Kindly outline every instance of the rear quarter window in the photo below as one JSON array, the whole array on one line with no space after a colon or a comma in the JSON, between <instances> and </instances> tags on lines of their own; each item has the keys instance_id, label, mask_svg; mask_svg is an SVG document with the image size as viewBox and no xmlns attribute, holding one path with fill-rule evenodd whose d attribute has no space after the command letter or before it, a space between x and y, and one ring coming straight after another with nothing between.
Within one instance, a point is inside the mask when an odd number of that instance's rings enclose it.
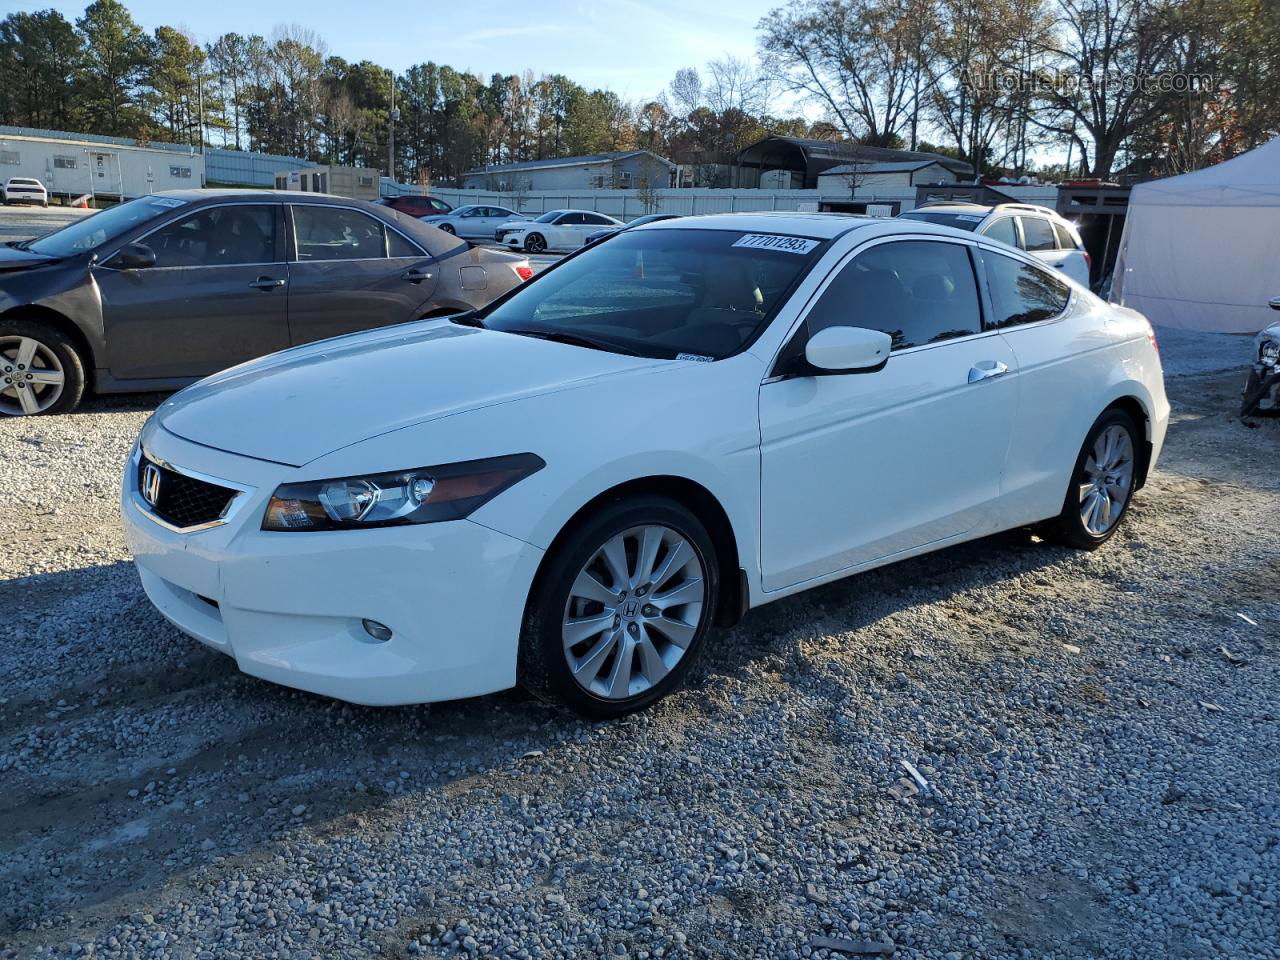
<instances>
[{"instance_id":1,"label":"rear quarter window","mask_svg":"<svg viewBox=\"0 0 1280 960\"><path fill-rule=\"evenodd\" d=\"M1070 299L1070 287L1046 270L985 249L982 254L984 271L992 304L989 326L1004 328L1052 319L1064 312Z\"/></svg>"}]
</instances>

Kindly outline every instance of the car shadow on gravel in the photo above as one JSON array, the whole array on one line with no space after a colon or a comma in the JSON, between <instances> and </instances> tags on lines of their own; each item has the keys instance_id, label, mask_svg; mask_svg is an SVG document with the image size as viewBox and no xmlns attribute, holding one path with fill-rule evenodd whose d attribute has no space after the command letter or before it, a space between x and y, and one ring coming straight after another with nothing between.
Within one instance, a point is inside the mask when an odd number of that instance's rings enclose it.
<instances>
[{"instance_id":1,"label":"car shadow on gravel","mask_svg":"<svg viewBox=\"0 0 1280 960\"><path fill-rule=\"evenodd\" d=\"M786 598L749 612L740 625L714 645L709 665L717 672L736 673L758 656L776 654L775 639L801 628L815 636L856 631L910 608L939 601L998 582L1028 576L1078 556L1077 552L1041 541L1025 529L1006 532L877 568Z\"/></svg>"}]
</instances>

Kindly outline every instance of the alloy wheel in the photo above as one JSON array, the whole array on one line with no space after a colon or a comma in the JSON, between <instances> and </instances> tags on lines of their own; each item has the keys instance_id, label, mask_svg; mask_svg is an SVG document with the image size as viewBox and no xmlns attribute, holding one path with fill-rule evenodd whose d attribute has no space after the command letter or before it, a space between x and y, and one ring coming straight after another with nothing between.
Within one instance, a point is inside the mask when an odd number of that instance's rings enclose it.
<instances>
[{"instance_id":1,"label":"alloy wheel","mask_svg":"<svg viewBox=\"0 0 1280 960\"><path fill-rule=\"evenodd\" d=\"M0 336L0 414L14 416L39 414L54 406L62 395L67 373L53 348L33 338L22 336Z\"/></svg>"},{"instance_id":2,"label":"alloy wheel","mask_svg":"<svg viewBox=\"0 0 1280 960\"><path fill-rule=\"evenodd\" d=\"M683 534L662 524L633 527L611 537L595 551L578 574L570 590L562 625L563 651L574 681L586 692L607 700L622 700L642 694L660 682L680 662L697 634L706 595L705 573L697 551Z\"/></svg>"},{"instance_id":3,"label":"alloy wheel","mask_svg":"<svg viewBox=\"0 0 1280 960\"><path fill-rule=\"evenodd\" d=\"M545 251L546 247L545 240L538 234L533 234L528 237L525 243L526 251L532 253L540 253Z\"/></svg>"},{"instance_id":4,"label":"alloy wheel","mask_svg":"<svg viewBox=\"0 0 1280 960\"><path fill-rule=\"evenodd\" d=\"M1131 494L1135 470L1134 444L1130 432L1121 425L1113 423L1105 428L1097 437L1085 461L1079 484L1080 517L1084 528L1093 536L1104 536L1117 523Z\"/></svg>"}]
</instances>

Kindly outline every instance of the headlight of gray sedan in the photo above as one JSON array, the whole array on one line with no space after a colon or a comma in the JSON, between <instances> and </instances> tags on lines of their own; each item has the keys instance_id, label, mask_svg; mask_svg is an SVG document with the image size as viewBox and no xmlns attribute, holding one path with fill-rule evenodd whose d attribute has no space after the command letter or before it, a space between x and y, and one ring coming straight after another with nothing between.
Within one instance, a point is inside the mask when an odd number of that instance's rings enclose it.
<instances>
[{"instance_id":1,"label":"headlight of gray sedan","mask_svg":"<svg viewBox=\"0 0 1280 960\"><path fill-rule=\"evenodd\" d=\"M462 519L505 490L544 467L546 462L534 454L526 453L409 470L281 485L270 498L262 524L262 530L295 532L367 528Z\"/></svg>"}]
</instances>

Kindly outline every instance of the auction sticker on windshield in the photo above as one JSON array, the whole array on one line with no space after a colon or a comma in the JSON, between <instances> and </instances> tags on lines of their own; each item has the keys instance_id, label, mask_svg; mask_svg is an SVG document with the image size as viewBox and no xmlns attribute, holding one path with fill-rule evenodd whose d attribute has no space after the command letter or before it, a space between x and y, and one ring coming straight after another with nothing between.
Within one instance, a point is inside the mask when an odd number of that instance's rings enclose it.
<instances>
[{"instance_id":1,"label":"auction sticker on windshield","mask_svg":"<svg viewBox=\"0 0 1280 960\"><path fill-rule=\"evenodd\" d=\"M803 255L807 254L818 245L819 241L807 238L776 235L744 235L731 246L773 250Z\"/></svg>"}]
</instances>

